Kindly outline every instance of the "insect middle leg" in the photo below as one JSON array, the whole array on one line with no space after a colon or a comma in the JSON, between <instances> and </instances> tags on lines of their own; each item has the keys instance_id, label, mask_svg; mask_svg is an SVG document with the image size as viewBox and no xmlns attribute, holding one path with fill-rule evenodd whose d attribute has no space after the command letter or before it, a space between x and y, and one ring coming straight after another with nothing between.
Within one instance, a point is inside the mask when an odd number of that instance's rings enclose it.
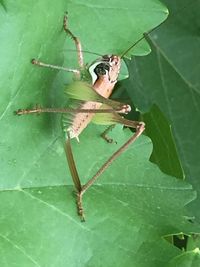
<instances>
[{"instance_id":1,"label":"insect middle leg","mask_svg":"<svg viewBox=\"0 0 200 267\"><path fill-rule=\"evenodd\" d=\"M113 140L113 139L108 136L108 133L114 128L116 124L111 124L113 125L108 126L105 130L101 135L102 138L108 143L117 143L117 142Z\"/></svg>"}]
</instances>

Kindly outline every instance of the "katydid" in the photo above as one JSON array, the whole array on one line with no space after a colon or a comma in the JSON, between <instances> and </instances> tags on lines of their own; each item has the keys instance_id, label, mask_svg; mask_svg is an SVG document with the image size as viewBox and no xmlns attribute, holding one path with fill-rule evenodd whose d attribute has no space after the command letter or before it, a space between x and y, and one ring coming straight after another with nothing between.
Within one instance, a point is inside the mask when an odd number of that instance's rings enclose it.
<instances>
[{"instance_id":1,"label":"katydid","mask_svg":"<svg viewBox=\"0 0 200 267\"><path fill-rule=\"evenodd\" d=\"M88 67L84 65L81 43L77 37L68 29L67 22L67 15L65 15L63 25L64 30L73 40L76 47L78 59L79 69L71 69L43 63L33 58L32 63L39 66L52 68L72 72L75 76L75 81L66 88L65 92L68 96L71 102L67 108L42 108L37 106L33 109L20 109L15 113L19 115L38 113L62 113L63 115L62 121L65 134L65 150L68 163L71 174L77 193L77 205L78 213L84 222L84 214L82 200L83 195L94 183L97 179L121 153L122 153L141 135L145 128L145 124L142 122L128 120L120 116L119 113L125 114L129 112L131 109L129 105L109 99L117 81L120 70L122 56L114 55L105 55L99 58ZM123 145L106 161L92 178L84 185L82 185L78 173L72 151L70 139L75 138L78 140L78 138L81 133L92 120L98 121L101 120L101 124L109 125L102 135L108 142L112 141L107 135L109 129L118 123L136 129L131 138ZM143 36L137 43L144 38Z\"/></svg>"}]
</instances>

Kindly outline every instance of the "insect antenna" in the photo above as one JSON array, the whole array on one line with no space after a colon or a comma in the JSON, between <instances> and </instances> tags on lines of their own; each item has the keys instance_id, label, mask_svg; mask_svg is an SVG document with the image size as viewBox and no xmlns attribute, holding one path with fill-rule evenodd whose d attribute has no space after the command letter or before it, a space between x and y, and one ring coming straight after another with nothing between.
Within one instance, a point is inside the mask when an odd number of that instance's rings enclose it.
<instances>
[{"instance_id":1,"label":"insect antenna","mask_svg":"<svg viewBox=\"0 0 200 267\"><path fill-rule=\"evenodd\" d=\"M100 56L102 57L103 55L99 53L91 51L86 50L82 50L83 53L95 55ZM68 51L71 52L69 51L74 52L78 52L74 49L65 49L62 51Z\"/></svg>"},{"instance_id":2,"label":"insect antenna","mask_svg":"<svg viewBox=\"0 0 200 267\"><path fill-rule=\"evenodd\" d=\"M134 47L144 39L152 32L161 26L165 21L164 21L161 23L160 24L149 31L145 33L142 34L144 35L140 38L134 43L126 50L119 56L122 58Z\"/></svg>"},{"instance_id":3,"label":"insect antenna","mask_svg":"<svg viewBox=\"0 0 200 267\"><path fill-rule=\"evenodd\" d=\"M122 58L133 48L144 39L146 39L146 36L147 38L149 34L153 32L166 22L166 20L165 20L158 25L152 29L147 32L143 33L143 36L140 38L127 49L119 56ZM187 3L174 14L173 13L171 17L173 17L177 16L177 14L181 13L184 9L188 8L188 6L193 4L192 2L189 4Z\"/></svg>"}]
</instances>

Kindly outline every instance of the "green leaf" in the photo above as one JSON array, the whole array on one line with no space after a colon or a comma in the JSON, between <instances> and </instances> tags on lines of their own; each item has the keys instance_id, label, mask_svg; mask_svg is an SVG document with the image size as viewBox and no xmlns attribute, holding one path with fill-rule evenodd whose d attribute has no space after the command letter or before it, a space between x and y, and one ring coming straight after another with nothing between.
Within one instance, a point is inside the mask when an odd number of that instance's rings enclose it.
<instances>
[{"instance_id":1,"label":"green leaf","mask_svg":"<svg viewBox=\"0 0 200 267\"><path fill-rule=\"evenodd\" d=\"M102 3L95 1L62 1L50 2L46 0L30 1L19 2L13 1L1 1L0 18L1 57L0 70L1 95L0 116L0 146L1 150L0 173L0 207L1 211L0 226L0 265L9 267L54 266L152 266L163 265L181 252L162 238L166 235L182 232L198 232L198 227L187 220L191 217L185 206L193 200L196 195L191 186L174 178L161 173L159 169L148 160L152 149L150 140L143 136L107 170L95 186L91 188L84 197L84 206L87 220L85 224L81 223L77 215L72 183L65 157L59 116L42 115L17 117L12 114L14 110L38 103L47 107L53 104L60 108L62 101L64 84L69 81L68 75L30 65L31 58L38 58L50 63L60 65L63 60L63 51L66 59L66 66L74 67L70 56L75 58L75 54L67 52L71 40L64 46L65 34L62 29L63 13L68 10L70 28L81 40L86 50L92 50L101 53L120 53L131 45L143 33L161 22L166 16L166 8L157 1L117 1ZM80 138L81 143L72 142L82 182L86 182L99 167L132 133L117 128L113 133L118 145L108 145L98 137L103 129L90 126ZM145 45L138 47L137 54L148 53Z\"/></svg>"},{"instance_id":2,"label":"green leaf","mask_svg":"<svg viewBox=\"0 0 200 267\"><path fill-rule=\"evenodd\" d=\"M200 265L200 251L198 248L192 251L188 251L187 253L183 253L180 255L171 260L167 266L168 267L195 267Z\"/></svg>"},{"instance_id":3,"label":"green leaf","mask_svg":"<svg viewBox=\"0 0 200 267\"><path fill-rule=\"evenodd\" d=\"M19 185L21 180L26 176L33 164L36 164L39 158L46 156L45 152L57 140L61 130L59 118L55 116L37 116L21 118L12 115L15 110L39 103L47 107L53 104L58 107L61 106L66 79L68 76L64 73L60 73L55 81L55 76L57 72L31 65L30 61L33 57L45 59L47 62L59 65L62 60L63 45L65 34L62 29L62 23L64 11L68 10L69 16L69 25L76 33L85 45L94 43L97 38L94 38L94 32L87 35L85 34L92 21L90 15L93 16L95 12L94 5L76 3L66 6L65 1L60 1L59 4L48 6L49 2L44 0L34 2L30 13L30 3L27 2L22 5L18 6L15 1L5 2L6 9L1 9L1 51L0 80L2 89L0 111L1 109L1 131L0 135L1 139L1 145L3 158L1 162L1 187L10 189ZM126 13L133 8L134 3L138 21L140 13L141 25L140 34L146 30L142 26L142 24L152 26L151 22L158 23L167 9L156 1L145 1L145 5L140 1L131 2L124 6ZM108 14L116 19L112 27L112 31L117 33L112 37L116 43L115 37L119 30L122 32L125 26L130 25L131 17L127 17L127 20L123 20L121 27L116 28L115 25L119 19L120 2L115 14L112 8L107 8L102 4L96 3L100 10L104 11L94 24L97 29L100 23ZM52 160L54 164L47 164L47 167L51 166L63 166L56 157ZM108 46L112 44L109 39L105 48L104 54L108 52ZM65 175L58 175L58 181L65 181ZM141 11L146 9L152 16L147 17ZM110 34L111 28L106 27L106 39ZM158 7L158 16L153 20L153 15ZM81 22L78 27L75 23L79 17ZM62 146L58 145L57 151L62 151ZM68 63L72 67L68 57L69 53L66 56ZM119 43L130 43L129 39ZM86 37L96 39L92 42L90 38L88 42ZM134 27L129 33L129 36L134 31ZM82 10L87 10L87 17L85 14ZM97 45L102 48L102 42ZM41 175L38 180L43 180ZM98 49L95 44L93 48ZM29 152L26 148L30 148Z\"/></svg>"},{"instance_id":4,"label":"green leaf","mask_svg":"<svg viewBox=\"0 0 200 267\"><path fill-rule=\"evenodd\" d=\"M200 235L198 234L194 234L188 237L187 248L188 251L194 250L200 247Z\"/></svg>"},{"instance_id":5,"label":"green leaf","mask_svg":"<svg viewBox=\"0 0 200 267\"><path fill-rule=\"evenodd\" d=\"M68 13L70 17L70 21L69 24L71 29L73 29L82 42L84 50L93 51L100 54L115 54L119 55L135 43L138 39L142 37L143 33L153 28L166 19L168 12L165 6L157 0L149 0L143 1L139 0L129 1L131 0L121 1L112 0L102 3L98 1L89 0L86 5L85 1L69 1L68 8ZM140 55L149 53L149 48L146 42L144 41L139 43L137 49L135 47L133 52ZM96 35L97 31L99 35Z\"/></svg>"},{"instance_id":6,"label":"green leaf","mask_svg":"<svg viewBox=\"0 0 200 267\"><path fill-rule=\"evenodd\" d=\"M0 232L2 251L16 255L19 266L26 266L28 259L32 265L41 266L45 265L56 266L101 266L102 262L107 266L138 266L154 266L159 262L166 263L171 258L179 254L178 250L167 242L162 240L162 236L183 231L188 232L198 230L196 226L188 222L189 215L184 206L194 198L195 194L190 185L160 172L157 166L148 161L152 148L150 140L143 135L103 174L97 183L84 196L84 205L86 217L86 222L82 224L76 213L75 199L72 193L73 187L58 183L55 166L48 165L48 173L42 172L47 164L51 162L53 157L64 158L64 154L59 153L56 142L50 146L44 157L40 158L32 167L24 178L19 187L12 190L2 191L0 195L0 208L2 212L0 223ZM103 140L98 138L101 129L91 125L82 135L79 144L74 139L73 146L74 154L82 181L84 182L95 173L108 156L114 152L132 133L128 130L123 131L118 127L112 131L111 137L118 141L118 145L109 145ZM62 171L68 184L71 184L71 178L68 170ZM141 256L145 254L147 249L150 250L146 256L148 265L142 261ZM156 244L160 246L166 254L161 256ZM4 258L12 265L8 255ZM14 248L14 252L6 247ZM152 243L156 243L153 250ZM93 159L91 164L91 154Z\"/></svg>"},{"instance_id":7,"label":"green leaf","mask_svg":"<svg viewBox=\"0 0 200 267\"><path fill-rule=\"evenodd\" d=\"M199 83L200 62L198 57L199 51L199 18L200 6L199 1L182 1L180 7L180 1L164 1L169 8L171 16L157 31L151 34L148 38L152 48L153 52L146 57L140 58L133 58L131 62L127 62L130 73L130 78L128 82L124 84L136 106L140 111L145 112L149 111L153 104L157 105L167 119L171 128L174 138L179 158L185 174L187 181L191 182L195 189L200 193L200 184L199 175L200 171L199 158L200 139L198 133L200 129L199 123L200 119L199 111L200 103L200 99L199 94L200 90ZM193 214L200 220L199 206L200 204L200 197L192 204ZM165 136L165 130L161 125L159 128L161 135ZM168 163L169 166L173 164L173 150ZM165 153L165 150L160 142L160 150L158 154ZM157 135L155 132L154 138L155 140Z\"/></svg>"},{"instance_id":8,"label":"green leaf","mask_svg":"<svg viewBox=\"0 0 200 267\"><path fill-rule=\"evenodd\" d=\"M150 160L155 163L160 167L162 171L170 175L174 176L178 178L184 178L184 174L178 156L176 147L174 141L173 136L170 125L169 125L167 120L157 106L154 104L149 112L142 115L142 119L146 124L146 134L152 139L153 145L153 151Z\"/></svg>"}]
</instances>

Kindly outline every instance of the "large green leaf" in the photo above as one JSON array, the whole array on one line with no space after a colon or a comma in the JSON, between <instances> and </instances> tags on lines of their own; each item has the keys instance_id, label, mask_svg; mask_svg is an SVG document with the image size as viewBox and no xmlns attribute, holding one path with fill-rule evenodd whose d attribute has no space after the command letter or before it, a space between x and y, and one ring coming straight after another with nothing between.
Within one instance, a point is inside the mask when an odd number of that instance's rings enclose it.
<instances>
[{"instance_id":1,"label":"large green leaf","mask_svg":"<svg viewBox=\"0 0 200 267\"><path fill-rule=\"evenodd\" d=\"M138 108L143 112L147 112L155 103L165 115L170 124L175 141L178 154L187 180L191 182L196 190L200 191L199 175L200 171L199 162L200 140L198 133L200 129L199 123L200 119L199 114L200 100L199 93L200 85L199 74L200 70L199 51L199 21L200 1L180 1L170 1L164 1L169 8L171 14L166 23L148 37L153 51L149 56L141 58L133 58L131 63L127 62L130 70L130 79L124 86L129 89L129 94ZM198 196L198 200L193 205L193 213L200 219L199 207L200 203L200 199ZM161 143L158 146L160 149L159 153L165 154L166 152ZM164 136L166 133L160 126L158 134ZM166 158L160 163L161 169L165 162ZM155 130L152 138L157 139ZM173 154L171 154L171 166L173 163ZM156 119L154 115L153 119Z\"/></svg>"},{"instance_id":2,"label":"large green leaf","mask_svg":"<svg viewBox=\"0 0 200 267\"><path fill-rule=\"evenodd\" d=\"M80 39L82 42L84 49L102 54L120 54L134 44L138 39L142 37L143 33L151 29L156 26L167 17L168 12L165 6L157 0L149 0L143 1L139 0L129 1L131 0L121 1L117 1L111 0L103 3L103 4L97 1L89 0L87 4L83 1L69 1L68 8L68 13L70 17L70 27ZM134 49L134 53L141 55L142 54L147 54L149 50L146 42L139 42L137 49Z\"/></svg>"},{"instance_id":3,"label":"large green leaf","mask_svg":"<svg viewBox=\"0 0 200 267\"><path fill-rule=\"evenodd\" d=\"M22 185L21 181L26 179L27 174L32 166L41 158L46 156L45 152L52 144L56 143L59 133L60 125L59 119L55 121L53 116L28 117L20 118L13 116L13 111L37 103L48 106L54 103L58 106L61 104L64 93L65 74L61 73L56 80L54 71L40 68L30 64L31 58L36 57L41 58L51 63L59 64L62 60L63 45L65 34L62 29L63 12L67 9L70 17L69 24L75 30L77 35L81 37L86 44L95 43L95 49L99 50L105 42L97 43L93 33L88 34L88 38L94 38L96 41L87 40L85 32L90 28L91 16L98 10L104 10L101 17L97 16L98 20L93 23L97 28L102 20L107 18L108 14L102 16L106 12L110 12L115 19L113 19L114 26L111 30L116 33L113 37L114 43L116 34L124 31L135 20L130 15L133 7L138 10L137 19L140 13L141 27L137 24L137 29L140 28L140 36L148 27L141 26L149 24L149 28L159 22L166 17L166 8L157 1L145 1L145 5L140 1L131 1L124 4L125 11L121 13L122 18L126 12L127 18L121 25L116 28L115 25L120 19L119 14L121 9L119 0L118 6L115 0L116 10L116 14L111 7L111 2L106 4L109 6L98 4L99 9L97 9L96 4L87 5L81 2L65 5L65 1L48 6L48 1L30 1L19 5L14 1L4 2L4 7L1 8L1 62L0 69L2 94L1 95L1 145L3 157L1 163L1 188L12 188L18 185ZM65 160L64 158L62 163L55 157L52 163L48 164L47 168L54 165L59 166L60 174L55 175L54 182L65 182L65 171L63 167ZM141 14L141 9L153 15L146 18L145 12ZM81 23L78 29L75 23L79 17ZM107 28L105 39L110 35L110 28ZM127 47L130 40L128 39L118 44L123 43ZM57 150L63 153L63 147L59 145ZM87 9L87 17L82 10L83 8ZM129 32L129 36L135 31L134 27ZM110 41L109 41L105 49L106 54ZM88 28L83 27L87 23ZM47 177L49 176L48 172L45 172ZM68 67L72 63L68 62ZM119 50L122 51L122 45ZM41 180L45 181L45 177ZM72 53L75 59L75 54Z\"/></svg>"},{"instance_id":4,"label":"large green leaf","mask_svg":"<svg viewBox=\"0 0 200 267\"><path fill-rule=\"evenodd\" d=\"M35 266L67 266L102 266L102 262L106 266L155 266L159 263L165 264L171 258L180 253L175 247L162 240L162 236L174 233L195 231L199 230L188 222L187 210L183 207L194 198L195 194L190 185L164 174L153 164L148 161L152 147L149 139L143 136L107 170L95 186L91 188L84 197L84 205L86 216L86 223L81 223L76 213L75 199L72 193L74 187L56 183L56 171L50 163L55 156L61 160L61 152L57 150L56 142L45 153L45 157L41 157L32 167L22 182L25 186L2 192L0 198L1 219L0 224L1 250L2 256L11 267L13 262L9 260L9 255L15 256L18 266ZM110 135L118 141L118 145L107 145L103 140L99 139L100 128L90 126L82 135L80 144L73 142L75 158L79 159L78 164L80 175L85 180L95 172L108 155L124 142L131 134L129 130L121 131L120 126ZM41 170L48 167L48 178ZM65 177L69 182L70 176L65 170ZM146 261L141 259L146 254ZM159 250L165 251L164 256ZM90 163L91 155L94 160ZM45 183L50 185L44 187Z\"/></svg>"},{"instance_id":5,"label":"large green leaf","mask_svg":"<svg viewBox=\"0 0 200 267\"><path fill-rule=\"evenodd\" d=\"M163 236L183 232L199 231L197 226L189 222L190 215L185 206L195 198L195 193L190 185L164 174L154 165L148 161L152 149L150 140L143 136L107 170L95 186L91 188L83 198L87 221L83 225L77 215L72 183L64 154L60 124L60 117L47 115L17 117L13 115L13 110L37 103L47 106L53 103L60 107L62 101L64 84L68 77L61 73L55 78L56 72L36 67L30 64L31 58L36 57L51 63L61 64L64 50L67 66L74 67L70 57L75 55L66 51L66 46L63 46L65 35L62 29L63 12L67 10L70 18L69 23L70 27L83 42L85 49L94 50L100 53L116 52L120 53L137 39L144 32L161 22L166 16L166 8L157 1L117 1L105 3L79 1L71 3L64 1L50 2L46 0L26 1L18 3L14 1L1 1L0 18L1 57L0 72L1 93L0 142L1 151L0 182L0 210L0 262L1 266L90 266L162 266L179 254L179 250L164 240ZM124 131L119 127L112 133L119 144L108 145L98 137L103 128L89 126L80 138L81 143L72 142L82 183L86 181L99 167L132 133L128 130ZM136 53L148 53L142 45Z\"/></svg>"}]
</instances>

